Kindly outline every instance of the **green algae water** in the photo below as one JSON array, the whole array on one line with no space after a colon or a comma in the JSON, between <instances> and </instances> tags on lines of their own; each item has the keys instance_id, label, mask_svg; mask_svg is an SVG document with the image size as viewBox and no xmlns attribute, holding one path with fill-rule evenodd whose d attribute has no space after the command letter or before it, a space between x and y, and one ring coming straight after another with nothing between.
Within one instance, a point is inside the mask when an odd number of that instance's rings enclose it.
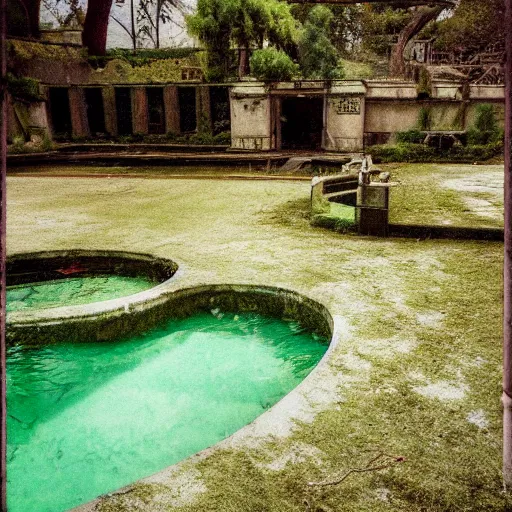
<instances>
[{"instance_id":1,"label":"green algae water","mask_svg":"<svg viewBox=\"0 0 512 512\"><path fill-rule=\"evenodd\" d=\"M7 312L31 309L53 308L65 305L79 305L108 300L133 294L155 286L156 282L144 277L133 277L114 275L102 275L98 276L66 278L18 285L8 286L6 291L7 295Z\"/></svg>"},{"instance_id":2,"label":"green algae water","mask_svg":"<svg viewBox=\"0 0 512 512\"><path fill-rule=\"evenodd\" d=\"M201 313L184 320L174 320L139 337L113 342L73 344L66 343L38 348L11 347L8 351L7 377L8 425L8 504L10 512L61 512L158 471L225 438L256 418L301 382L319 361L327 349L327 340L305 331L296 323L273 319L254 314L225 314L215 310L210 313Z\"/></svg>"}]
</instances>

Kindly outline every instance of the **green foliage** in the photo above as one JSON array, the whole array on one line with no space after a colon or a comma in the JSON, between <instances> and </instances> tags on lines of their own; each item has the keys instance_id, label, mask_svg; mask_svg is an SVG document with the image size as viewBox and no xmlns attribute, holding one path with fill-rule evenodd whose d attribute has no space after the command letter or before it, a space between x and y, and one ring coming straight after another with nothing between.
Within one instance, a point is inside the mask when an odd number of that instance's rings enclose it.
<instances>
[{"instance_id":1,"label":"green foliage","mask_svg":"<svg viewBox=\"0 0 512 512\"><path fill-rule=\"evenodd\" d=\"M13 137L12 144L8 146L7 151L10 154L25 154L32 153L47 152L53 150L55 146L52 141L48 136L47 132L44 132L40 141L34 142L26 142L24 136L17 136Z\"/></svg>"},{"instance_id":2,"label":"green foliage","mask_svg":"<svg viewBox=\"0 0 512 512\"><path fill-rule=\"evenodd\" d=\"M277 0L198 0L196 13L186 18L187 27L189 34L198 37L205 47L208 53L206 77L208 81L224 81L229 74L229 53L231 43L247 49L253 46L261 48L265 39L277 47L284 48L295 40L297 32L297 23L291 14L289 5Z\"/></svg>"},{"instance_id":3,"label":"green foliage","mask_svg":"<svg viewBox=\"0 0 512 512\"><path fill-rule=\"evenodd\" d=\"M494 107L489 104L481 104L476 106L476 117L474 127L467 131L467 140L468 144L478 145L482 145L498 143L502 141L504 136L503 131L499 128Z\"/></svg>"},{"instance_id":4,"label":"green foliage","mask_svg":"<svg viewBox=\"0 0 512 512\"><path fill-rule=\"evenodd\" d=\"M7 73L7 89L13 98L28 101L43 101L44 99L39 91L39 81L35 79L27 77L17 77L10 73Z\"/></svg>"},{"instance_id":5,"label":"green foliage","mask_svg":"<svg viewBox=\"0 0 512 512\"><path fill-rule=\"evenodd\" d=\"M198 0L196 13L186 17L186 23L189 34L198 38L203 44L208 54L207 61L207 68L205 74L207 81L223 81L226 77L228 73L227 61L225 55L229 52L231 35L231 21L234 17L234 13L235 5L237 0Z\"/></svg>"},{"instance_id":6,"label":"green foliage","mask_svg":"<svg viewBox=\"0 0 512 512\"><path fill-rule=\"evenodd\" d=\"M496 115L493 106L489 104L479 104L476 108L476 112L475 129L484 132L486 131L493 132L497 130L497 124Z\"/></svg>"},{"instance_id":7,"label":"green foliage","mask_svg":"<svg viewBox=\"0 0 512 512\"><path fill-rule=\"evenodd\" d=\"M410 130L402 132L398 132L396 135L396 143L410 143L421 144L425 138L426 134L423 132L416 129L412 129L414 130Z\"/></svg>"},{"instance_id":8,"label":"green foliage","mask_svg":"<svg viewBox=\"0 0 512 512\"><path fill-rule=\"evenodd\" d=\"M450 150L440 151L436 148L422 144L410 143L399 143L395 145L376 145L368 147L367 152L372 155L373 161L377 163L396 162L416 162L420 163L443 162L467 162L472 163L486 161L503 153L503 144L501 141L485 145L453 146Z\"/></svg>"},{"instance_id":9,"label":"green foliage","mask_svg":"<svg viewBox=\"0 0 512 512\"><path fill-rule=\"evenodd\" d=\"M361 39L363 26L362 19L364 8L360 3L355 5L325 5L333 14L330 24L330 41L341 55L346 56L350 55L359 46ZM295 18L303 24L305 23L310 12L314 8L314 4L295 4L292 8L292 12Z\"/></svg>"},{"instance_id":10,"label":"green foliage","mask_svg":"<svg viewBox=\"0 0 512 512\"><path fill-rule=\"evenodd\" d=\"M419 129L424 131L430 129L431 119L431 113L429 109L424 107L422 107L419 112L418 121L418 125Z\"/></svg>"},{"instance_id":11,"label":"green foliage","mask_svg":"<svg viewBox=\"0 0 512 512\"><path fill-rule=\"evenodd\" d=\"M224 131L219 133L213 137L213 143L216 144L223 145L227 145L231 144L231 132L229 131Z\"/></svg>"},{"instance_id":12,"label":"green foliage","mask_svg":"<svg viewBox=\"0 0 512 512\"><path fill-rule=\"evenodd\" d=\"M435 48L446 51L453 51L459 53L463 51L469 54L485 50L490 44L503 47L506 27L503 21L505 17L504 13L505 3L501 0L461 0L451 17L437 23L438 35L435 44Z\"/></svg>"},{"instance_id":13,"label":"green foliage","mask_svg":"<svg viewBox=\"0 0 512 512\"><path fill-rule=\"evenodd\" d=\"M298 72L298 67L285 52L272 47L269 47L264 49L255 51L250 60L251 74L260 80L273 81L284 81L292 79Z\"/></svg>"},{"instance_id":14,"label":"green foliage","mask_svg":"<svg viewBox=\"0 0 512 512\"><path fill-rule=\"evenodd\" d=\"M135 66L141 66L146 64L155 59L182 59L194 56L201 49L188 47L181 48L136 49L136 51L117 48L108 50L106 56L107 59L121 58L129 62Z\"/></svg>"},{"instance_id":15,"label":"green foliage","mask_svg":"<svg viewBox=\"0 0 512 512\"><path fill-rule=\"evenodd\" d=\"M333 18L333 12L326 7L318 5L311 10L304 25L303 31L299 39L298 45L300 66L304 77L311 79L334 79L343 77L343 71L339 66L339 56L337 50L332 44L329 38L330 28L330 24Z\"/></svg>"},{"instance_id":16,"label":"green foliage","mask_svg":"<svg viewBox=\"0 0 512 512\"><path fill-rule=\"evenodd\" d=\"M405 9L390 7L386 5L372 4L373 5L365 4L361 16L361 20L362 32L361 36L363 49L374 53L381 56L387 56L390 49L390 45L395 41L397 36L410 20L412 14L409 10Z\"/></svg>"}]
</instances>

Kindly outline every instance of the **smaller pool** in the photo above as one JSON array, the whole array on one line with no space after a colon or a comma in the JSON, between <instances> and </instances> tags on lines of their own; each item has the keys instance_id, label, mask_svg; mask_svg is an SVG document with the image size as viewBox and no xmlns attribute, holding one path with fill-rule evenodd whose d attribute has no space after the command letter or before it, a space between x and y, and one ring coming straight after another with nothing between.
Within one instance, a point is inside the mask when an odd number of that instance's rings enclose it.
<instances>
[{"instance_id":1,"label":"smaller pool","mask_svg":"<svg viewBox=\"0 0 512 512\"><path fill-rule=\"evenodd\" d=\"M156 285L158 281L142 276L97 275L99 276L77 277L67 278L8 286L6 290L6 308L7 312L31 309L42 309L85 304L103 301L134 294L150 288Z\"/></svg>"}]
</instances>

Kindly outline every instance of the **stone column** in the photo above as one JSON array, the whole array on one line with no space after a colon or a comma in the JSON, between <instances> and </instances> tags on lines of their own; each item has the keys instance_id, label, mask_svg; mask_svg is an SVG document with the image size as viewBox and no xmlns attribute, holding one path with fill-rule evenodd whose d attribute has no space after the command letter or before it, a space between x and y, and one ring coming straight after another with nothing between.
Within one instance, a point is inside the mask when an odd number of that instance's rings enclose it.
<instances>
[{"instance_id":1,"label":"stone column","mask_svg":"<svg viewBox=\"0 0 512 512\"><path fill-rule=\"evenodd\" d=\"M83 88L75 87L70 87L69 92L69 100L71 117L72 131L72 135L75 137L89 137L90 135L89 125L87 115L87 107L85 97L85 92Z\"/></svg>"},{"instance_id":2,"label":"stone column","mask_svg":"<svg viewBox=\"0 0 512 512\"><path fill-rule=\"evenodd\" d=\"M132 111L133 133L148 134L149 129L148 106L147 96L145 87L134 87L132 90Z\"/></svg>"},{"instance_id":3,"label":"stone column","mask_svg":"<svg viewBox=\"0 0 512 512\"><path fill-rule=\"evenodd\" d=\"M180 134L180 113L178 91L177 86L167 86L163 89L165 113L165 125L166 133L173 132L171 133Z\"/></svg>"},{"instance_id":4,"label":"stone column","mask_svg":"<svg viewBox=\"0 0 512 512\"><path fill-rule=\"evenodd\" d=\"M108 134L112 136L118 136L117 121L117 116L115 96L115 90L113 86L104 86L102 89L102 93L104 109L105 129Z\"/></svg>"},{"instance_id":5,"label":"stone column","mask_svg":"<svg viewBox=\"0 0 512 512\"><path fill-rule=\"evenodd\" d=\"M213 129L211 113L210 96L210 90L208 86L196 86L196 105L197 127L198 133L211 133Z\"/></svg>"}]
</instances>

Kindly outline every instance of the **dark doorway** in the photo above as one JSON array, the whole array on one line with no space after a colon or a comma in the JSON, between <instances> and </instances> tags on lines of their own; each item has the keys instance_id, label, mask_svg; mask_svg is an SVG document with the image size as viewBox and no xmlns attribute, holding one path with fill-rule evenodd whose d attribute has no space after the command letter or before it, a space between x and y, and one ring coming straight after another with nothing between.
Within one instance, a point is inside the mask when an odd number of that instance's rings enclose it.
<instances>
[{"instance_id":1,"label":"dark doorway","mask_svg":"<svg viewBox=\"0 0 512 512\"><path fill-rule=\"evenodd\" d=\"M116 114L117 118L117 130L119 135L131 135L133 131L132 116L131 89L127 87L116 87L115 90Z\"/></svg>"},{"instance_id":2,"label":"dark doorway","mask_svg":"<svg viewBox=\"0 0 512 512\"><path fill-rule=\"evenodd\" d=\"M282 99L281 122L282 149L320 149L322 142L323 120L323 97L312 97L308 98L291 97Z\"/></svg>"},{"instance_id":3,"label":"dark doorway","mask_svg":"<svg viewBox=\"0 0 512 512\"><path fill-rule=\"evenodd\" d=\"M229 91L227 87L215 86L210 88L210 97L211 113L214 135L230 130L230 110Z\"/></svg>"},{"instance_id":4,"label":"dark doorway","mask_svg":"<svg viewBox=\"0 0 512 512\"><path fill-rule=\"evenodd\" d=\"M148 105L148 130L150 134L165 134L165 110L163 94L163 87L148 87L146 90Z\"/></svg>"},{"instance_id":5,"label":"dark doorway","mask_svg":"<svg viewBox=\"0 0 512 512\"><path fill-rule=\"evenodd\" d=\"M102 89L98 87L93 88L85 88L85 97L87 109L87 116L89 125L89 129L92 136L103 135L105 134L104 103L103 102Z\"/></svg>"},{"instance_id":6,"label":"dark doorway","mask_svg":"<svg viewBox=\"0 0 512 512\"><path fill-rule=\"evenodd\" d=\"M63 87L58 88L50 88L49 93L50 115L52 124L53 134L56 139L67 139L71 137L72 129L70 106L68 89Z\"/></svg>"},{"instance_id":7,"label":"dark doorway","mask_svg":"<svg viewBox=\"0 0 512 512\"><path fill-rule=\"evenodd\" d=\"M195 131L197 127L196 110L196 91L195 87L178 87L179 108L180 114L180 132L184 133Z\"/></svg>"}]
</instances>

